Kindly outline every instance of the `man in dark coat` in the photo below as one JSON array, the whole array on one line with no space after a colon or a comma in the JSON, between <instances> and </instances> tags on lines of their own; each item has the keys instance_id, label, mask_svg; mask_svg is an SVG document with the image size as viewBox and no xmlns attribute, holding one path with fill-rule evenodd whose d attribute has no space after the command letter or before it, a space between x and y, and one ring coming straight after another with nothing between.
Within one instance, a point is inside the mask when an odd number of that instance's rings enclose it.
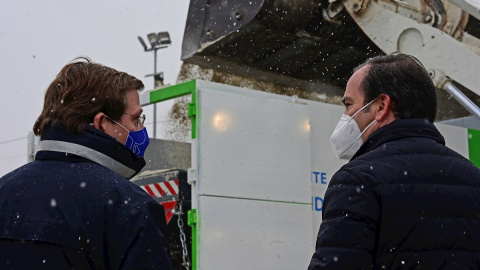
<instances>
[{"instance_id":1,"label":"man in dark coat","mask_svg":"<svg viewBox=\"0 0 480 270\"><path fill-rule=\"evenodd\" d=\"M0 269L155 269L170 270L164 208L139 187L128 180L140 171L145 165L143 154L148 142L148 136L143 125L145 119L139 101L138 91L143 88L142 82L133 76L96 63L84 58L70 63L64 67L46 91L43 111L34 126L34 132L42 138L34 161L0 178Z\"/></svg>"},{"instance_id":2,"label":"man in dark coat","mask_svg":"<svg viewBox=\"0 0 480 270\"><path fill-rule=\"evenodd\" d=\"M343 99L345 112L331 138L332 146L339 157L352 159L332 177L326 192L322 216L323 220L317 238L316 249L308 269L480 269L480 170L462 156L445 146L444 139L433 124L436 111L435 87L423 66L413 57L401 54L371 58L358 68L348 82Z\"/></svg>"}]
</instances>

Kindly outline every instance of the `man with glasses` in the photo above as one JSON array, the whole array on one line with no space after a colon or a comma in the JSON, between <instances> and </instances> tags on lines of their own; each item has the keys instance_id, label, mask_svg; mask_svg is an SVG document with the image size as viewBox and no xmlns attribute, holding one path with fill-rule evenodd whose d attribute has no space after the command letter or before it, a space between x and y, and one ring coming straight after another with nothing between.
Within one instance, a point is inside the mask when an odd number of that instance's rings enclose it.
<instances>
[{"instance_id":1,"label":"man with glasses","mask_svg":"<svg viewBox=\"0 0 480 270\"><path fill-rule=\"evenodd\" d=\"M35 134L41 136L41 141L34 161L15 170L0 179L0 269L171 269L168 250L164 208L139 187L127 180L135 175L145 166L144 153L149 142L147 132L144 126L145 117L139 101L138 91L144 87L141 81L126 73L92 62L86 58L78 58L64 67L50 85L45 94L44 107L33 128Z\"/></svg>"}]
</instances>

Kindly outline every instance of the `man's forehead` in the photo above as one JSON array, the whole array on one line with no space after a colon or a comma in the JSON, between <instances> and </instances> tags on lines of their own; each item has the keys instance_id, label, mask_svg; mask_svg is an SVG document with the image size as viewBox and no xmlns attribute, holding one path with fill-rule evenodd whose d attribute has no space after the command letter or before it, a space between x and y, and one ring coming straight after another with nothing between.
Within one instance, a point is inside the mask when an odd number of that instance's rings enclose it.
<instances>
[{"instance_id":1,"label":"man's forehead","mask_svg":"<svg viewBox=\"0 0 480 270\"><path fill-rule=\"evenodd\" d=\"M352 75L347 83L346 89L344 95L342 99L342 102L350 102L348 103L357 102L363 102L364 98L364 93L360 89L362 80L365 75L368 68L368 66L364 66L359 69Z\"/></svg>"},{"instance_id":2,"label":"man's forehead","mask_svg":"<svg viewBox=\"0 0 480 270\"><path fill-rule=\"evenodd\" d=\"M342 98L342 102L350 102L359 101L363 100L363 94L358 88L354 87L348 87L344 93L344 94Z\"/></svg>"},{"instance_id":3,"label":"man's forehead","mask_svg":"<svg viewBox=\"0 0 480 270\"><path fill-rule=\"evenodd\" d=\"M143 112L143 110L140 104L139 99L138 91L135 89L130 89L126 91L126 104L125 108L129 113L134 114L139 114Z\"/></svg>"}]
</instances>

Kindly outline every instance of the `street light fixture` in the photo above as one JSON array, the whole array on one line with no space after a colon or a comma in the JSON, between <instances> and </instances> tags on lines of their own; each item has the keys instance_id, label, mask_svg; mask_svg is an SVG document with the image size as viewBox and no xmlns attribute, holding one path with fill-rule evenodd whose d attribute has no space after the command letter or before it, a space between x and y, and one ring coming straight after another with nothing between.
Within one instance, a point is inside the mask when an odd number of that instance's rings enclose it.
<instances>
[{"instance_id":1,"label":"street light fixture","mask_svg":"<svg viewBox=\"0 0 480 270\"><path fill-rule=\"evenodd\" d=\"M154 73L146 76L146 77L153 76L154 78L154 89L158 88L159 86L163 85L163 72L157 73L157 50L165 48L171 45L171 41L170 36L168 32L161 32L157 33L149 33L147 36L149 42L151 46L149 49L142 37L138 36L138 39L143 47L145 52L154 51ZM154 123L153 128L153 137L156 138L156 102L154 105L154 115L153 119Z\"/></svg>"},{"instance_id":2,"label":"street light fixture","mask_svg":"<svg viewBox=\"0 0 480 270\"><path fill-rule=\"evenodd\" d=\"M157 44L157 34L155 33L149 33L147 36L148 39L153 49Z\"/></svg>"},{"instance_id":3,"label":"street light fixture","mask_svg":"<svg viewBox=\"0 0 480 270\"><path fill-rule=\"evenodd\" d=\"M171 41L170 36L168 32L161 32L157 33L151 33L147 34L147 37L149 42L152 48L148 48L146 43L145 42L142 37L138 36L138 38L145 51L150 51L165 48L171 45Z\"/></svg>"}]
</instances>

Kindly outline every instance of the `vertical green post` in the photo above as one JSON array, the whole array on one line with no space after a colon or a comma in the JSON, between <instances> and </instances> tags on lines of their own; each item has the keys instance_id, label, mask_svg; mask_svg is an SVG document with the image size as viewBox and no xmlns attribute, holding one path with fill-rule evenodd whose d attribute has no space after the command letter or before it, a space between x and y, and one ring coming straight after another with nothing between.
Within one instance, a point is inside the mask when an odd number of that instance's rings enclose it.
<instances>
[{"instance_id":1,"label":"vertical green post","mask_svg":"<svg viewBox=\"0 0 480 270\"><path fill-rule=\"evenodd\" d=\"M197 110L196 93L196 89L192 91L191 96L191 101L188 105L188 116L191 120L191 125L192 123L191 130L192 128L191 133L192 139L195 139L197 136L197 123L196 119L197 115Z\"/></svg>"},{"instance_id":2,"label":"vertical green post","mask_svg":"<svg viewBox=\"0 0 480 270\"><path fill-rule=\"evenodd\" d=\"M470 161L480 168L480 130L470 129L468 129L468 145L469 157Z\"/></svg>"},{"instance_id":3,"label":"vertical green post","mask_svg":"<svg viewBox=\"0 0 480 270\"><path fill-rule=\"evenodd\" d=\"M197 222L196 209L192 209L188 211L188 224L192 229L191 228L192 236L192 244L191 242L192 250L192 269L195 270L197 269L197 254L196 250L197 246Z\"/></svg>"}]
</instances>

